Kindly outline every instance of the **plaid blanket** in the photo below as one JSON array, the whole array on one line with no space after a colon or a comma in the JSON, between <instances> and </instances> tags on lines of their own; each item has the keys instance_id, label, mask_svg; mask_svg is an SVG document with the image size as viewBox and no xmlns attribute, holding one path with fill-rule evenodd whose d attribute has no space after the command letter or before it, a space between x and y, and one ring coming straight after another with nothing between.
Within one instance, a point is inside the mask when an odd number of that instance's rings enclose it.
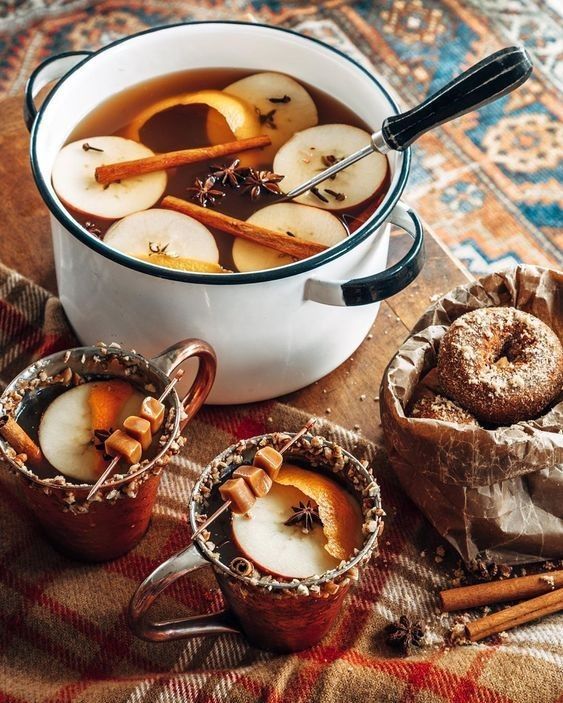
<instances>
[{"instance_id":1,"label":"plaid blanket","mask_svg":"<svg viewBox=\"0 0 563 703\"><path fill-rule=\"evenodd\" d=\"M323 420L318 430L361 458L367 459L382 488L382 500L388 516L378 558L369 565L356 589L349 595L335 627L320 644L304 652L282 656L254 649L240 636L228 635L156 644L137 640L127 628L125 617L128 602L139 582L163 560L187 544L189 537L186 509L191 487L203 466L232 441L276 429L297 430L306 419L302 412L274 401L242 407L206 407L187 428L188 446L163 475L151 528L141 543L130 554L109 563L93 565L74 562L60 555L46 542L19 493L16 479L0 464L0 703L174 703L249 702L336 703L341 701L423 703L554 703L561 700L561 668L563 664L563 618L554 616L476 645L454 646L449 636L456 617L439 615L436 592L449 585L452 573L460 574L456 558L399 488L380 447L352 433ZM57 299L15 273L0 266L0 378L4 383L33 359L75 343ZM222 607L221 594L209 569L175 583L156 605L157 617L206 612ZM404 659L393 652L385 641L384 627L404 614L427 625L426 645Z\"/></svg>"}]
</instances>

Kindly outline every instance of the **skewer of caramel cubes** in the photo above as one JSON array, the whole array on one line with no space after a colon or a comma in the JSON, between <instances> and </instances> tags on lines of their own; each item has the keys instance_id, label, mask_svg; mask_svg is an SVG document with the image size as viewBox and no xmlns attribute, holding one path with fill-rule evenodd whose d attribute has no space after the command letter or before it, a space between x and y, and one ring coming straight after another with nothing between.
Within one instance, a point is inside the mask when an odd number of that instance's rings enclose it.
<instances>
[{"instance_id":1,"label":"skewer of caramel cubes","mask_svg":"<svg viewBox=\"0 0 563 703\"><path fill-rule=\"evenodd\" d=\"M163 401L172 390L183 375L183 370L179 370L175 376L166 387L158 399L148 395L143 399L139 415L128 416L123 423L123 429L117 429L104 441L105 454L114 457L88 493L86 500L90 500L112 472L120 459L124 459L129 465L137 464L141 459L143 452L150 447L153 435L160 429L164 421L165 409Z\"/></svg>"},{"instance_id":2,"label":"skewer of caramel cubes","mask_svg":"<svg viewBox=\"0 0 563 703\"><path fill-rule=\"evenodd\" d=\"M269 492L280 471L283 461L283 454L288 449L316 423L316 418L311 418L292 438L287 441L279 451L270 446L263 447L256 452L252 465L242 465L232 473L232 477L219 486L219 493L225 502L192 534L192 542L196 538L229 507L234 514L247 514L254 504L257 498L262 497Z\"/></svg>"}]
</instances>

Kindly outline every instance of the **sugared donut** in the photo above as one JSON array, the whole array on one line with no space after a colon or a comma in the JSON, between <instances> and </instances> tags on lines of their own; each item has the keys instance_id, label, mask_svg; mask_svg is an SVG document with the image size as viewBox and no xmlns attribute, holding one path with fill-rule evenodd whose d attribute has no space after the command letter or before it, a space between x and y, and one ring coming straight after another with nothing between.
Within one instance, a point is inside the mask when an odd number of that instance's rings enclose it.
<instances>
[{"instance_id":1,"label":"sugared donut","mask_svg":"<svg viewBox=\"0 0 563 703\"><path fill-rule=\"evenodd\" d=\"M534 316L514 308L480 308L464 314L451 325L441 341L437 366L440 383L446 395L456 401L480 420L499 425L508 425L522 420L535 418L560 393L563 383L563 347L554 332L544 323Z\"/></svg>"},{"instance_id":2,"label":"sugared donut","mask_svg":"<svg viewBox=\"0 0 563 703\"><path fill-rule=\"evenodd\" d=\"M449 399L439 394L428 392L416 399L411 408L410 416L417 419L431 419L445 421L460 424L478 426L478 422L471 414Z\"/></svg>"}]
</instances>

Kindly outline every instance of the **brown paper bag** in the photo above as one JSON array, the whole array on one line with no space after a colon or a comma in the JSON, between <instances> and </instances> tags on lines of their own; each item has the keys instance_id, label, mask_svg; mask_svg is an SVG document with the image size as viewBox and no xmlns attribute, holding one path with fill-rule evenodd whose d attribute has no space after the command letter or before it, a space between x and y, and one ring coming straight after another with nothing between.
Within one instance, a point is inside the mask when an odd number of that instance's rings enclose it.
<instances>
[{"instance_id":1,"label":"brown paper bag","mask_svg":"<svg viewBox=\"0 0 563 703\"><path fill-rule=\"evenodd\" d=\"M481 559L511 564L563 557L563 392L541 417L493 430L432 420L407 418L405 411L419 382L436 364L440 341L449 325L462 314L477 308L495 306L513 306L539 317L563 340L563 272L522 265L510 271L488 275L479 281L456 288L435 302L424 314L386 369L380 390L382 424L390 462L407 493L444 537L457 549L466 562Z\"/></svg>"}]
</instances>

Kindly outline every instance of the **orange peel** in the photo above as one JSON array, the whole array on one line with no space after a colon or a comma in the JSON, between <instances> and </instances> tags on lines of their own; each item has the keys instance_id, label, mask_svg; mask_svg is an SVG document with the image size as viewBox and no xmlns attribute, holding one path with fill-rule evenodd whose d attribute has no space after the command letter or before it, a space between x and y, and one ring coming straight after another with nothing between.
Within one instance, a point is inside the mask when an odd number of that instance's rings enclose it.
<instances>
[{"instance_id":1,"label":"orange peel","mask_svg":"<svg viewBox=\"0 0 563 703\"><path fill-rule=\"evenodd\" d=\"M210 273L229 273L230 271L222 267L216 263L200 260L182 257L174 257L163 254L152 254L145 256L139 256L138 258L149 263L169 268L191 272Z\"/></svg>"},{"instance_id":2,"label":"orange peel","mask_svg":"<svg viewBox=\"0 0 563 703\"><path fill-rule=\"evenodd\" d=\"M360 548L363 541L362 532L362 515L358 504L346 490L333 480L319 473L290 464L284 463L276 479L277 483L292 486L300 490L317 504L327 542L325 549L329 554L337 559L346 560L351 557L355 548Z\"/></svg>"},{"instance_id":3,"label":"orange peel","mask_svg":"<svg viewBox=\"0 0 563 703\"><path fill-rule=\"evenodd\" d=\"M154 116L163 111L179 105L204 104L216 111L223 117L229 129L238 140L257 136L261 134L261 128L259 119L254 107L245 101L218 90L203 90L193 93L182 94L161 100L146 108L125 128L123 136L140 142L140 132L143 126Z\"/></svg>"}]
</instances>

